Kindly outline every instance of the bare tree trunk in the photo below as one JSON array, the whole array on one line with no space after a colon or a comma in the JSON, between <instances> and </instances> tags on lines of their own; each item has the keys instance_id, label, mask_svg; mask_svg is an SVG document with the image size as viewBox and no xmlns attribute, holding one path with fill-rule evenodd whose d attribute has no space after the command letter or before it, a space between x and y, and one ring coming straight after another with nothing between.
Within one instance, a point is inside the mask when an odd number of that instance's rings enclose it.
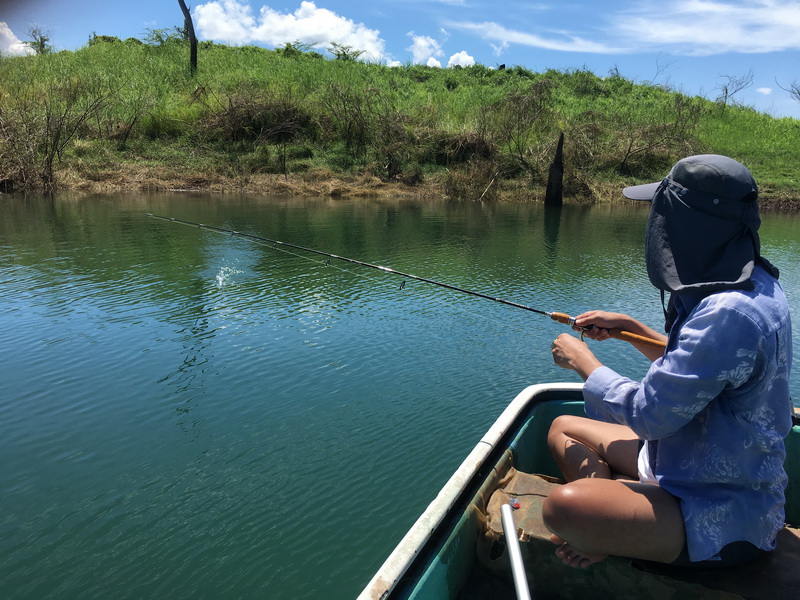
<instances>
[{"instance_id":1,"label":"bare tree trunk","mask_svg":"<svg viewBox=\"0 0 800 600\"><path fill-rule=\"evenodd\" d=\"M559 137L558 143L553 161L550 166L545 197L545 206L561 206L563 202L563 173L564 169L563 160L563 153L564 135L562 131Z\"/></svg>"},{"instance_id":2,"label":"bare tree trunk","mask_svg":"<svg viewBox=\"0 0 800 600\"><path fill-rule=\"evenodd\" d=\"M197 41L190 12L184 0L177 0L183 13L185 21L185 26L188 36L190 44L190 68L193 75L197 71Z\"/></svg>"}]
</instances>

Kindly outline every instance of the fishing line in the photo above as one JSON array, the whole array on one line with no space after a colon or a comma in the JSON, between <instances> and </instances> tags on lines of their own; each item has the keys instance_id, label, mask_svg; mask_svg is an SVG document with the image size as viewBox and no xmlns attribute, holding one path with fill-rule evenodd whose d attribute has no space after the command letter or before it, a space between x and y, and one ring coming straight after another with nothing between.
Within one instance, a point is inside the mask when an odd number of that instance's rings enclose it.
<instances>
[{"instance_id":1,"label":"fishing line","mask_svg":"<svg viewBox=\"0 0 800 600\"><path fill-rule=\"evenodd\" d=\"M368 274L339 266L331 262L330 258L325 260L313 258L273 244L272 243L254 239L253 242L279 252L325 267L335 269L343 273L376 283L377 279ZM464 308L461 304L455 305L441 300L439 296L427 296L426 300L433 302L445 307L449 310L454 310L470 316L500 324L506 327L510 327L509 322L494 315L488 315ZM399 290L404 290L407 282L404 278L399 285Z\"/></svg>"},{"instance_id":2,"label":"fishing line","mask_svg":"<svg viewBox=\"0 0 800 600\"><path fill-rule=\"evenodd\" d=\"M387 267L310 248L287 242L216 226L148 213L148 217L170 222L199 228L220 233L233 235L255 241L267 245L276 250L280 250L299 257L303 257L286 249L296 250L374 269L391 274L441 287L541 315L547 316L556 321L571 326L575 326L575 318L560 312L546 311L519 303L412 274L403 272ZM665 344L661 341L620 330L613 329L608 332L613 337L633 343L642 344L653 347L664 348ZM327 266L335 266L328 260L323 263ZM349 273L353 272L343 269L339 269Z\"/></svg>"},{"instance_id":3,"label":"fishing line","mask_svg":"<svg viewBox=\"0 0 800 600\"><path fill-rule=\"evenodd\" d=\"M378 279L366 273L345 268L332 262L330 258L319 259L293 251L288 248L277 245L270 240L248 235L243 236L240 232L232 230L225 230L225 233L229 232L234 233L239 237L248 237L247 241L293 257L325 267L335 269L348 275L357 277L375 283ZM461 305L446 302L439 296L426 296L426 300L445 307L451 311L456 311L469 316L491 322L509 329L514 329L507 319L502 319L493 313L487 314L468 309ZM213 233L221 233L218 228L207 227L202 224L197 224L176 219L161 217L148 213L149 217L186 224L205 229L211 229ZM400 282L399 290L404 290L408 280L404 279ZM161 234L164 238L169 239L163 232ZM174 246L174 243L170 242Z\"/></svg>"}]
</instances>

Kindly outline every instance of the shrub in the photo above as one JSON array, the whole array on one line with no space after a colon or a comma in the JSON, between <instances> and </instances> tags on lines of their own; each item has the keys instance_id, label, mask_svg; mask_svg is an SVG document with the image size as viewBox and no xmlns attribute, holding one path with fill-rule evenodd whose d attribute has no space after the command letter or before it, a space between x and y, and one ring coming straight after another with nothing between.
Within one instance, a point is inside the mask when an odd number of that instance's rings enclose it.
<instances>
[{"instance_id":1,"label":"shrub","mask_svg":"<svg viewBox=\"0 0 800 600\"><path fill-rule=\"evenodd\" d=\"M285 144L299 137L315 138L316 124L311 115L297 102L289 96L282 97L267 91L252 91L233 94L227 97L225 104L216 110L211 110L202 121L200 126L211 133L213 137L223 141L247 141L256 144Z\"/></svg>"}]
</instances>

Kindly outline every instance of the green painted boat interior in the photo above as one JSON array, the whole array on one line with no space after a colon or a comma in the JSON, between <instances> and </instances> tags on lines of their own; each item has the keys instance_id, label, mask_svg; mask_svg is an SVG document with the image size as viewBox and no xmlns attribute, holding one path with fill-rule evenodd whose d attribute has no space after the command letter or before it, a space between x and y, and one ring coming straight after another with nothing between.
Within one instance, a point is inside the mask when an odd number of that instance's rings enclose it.
<instances>
[{"instance_id":1,"label":"green painted boat interior","mask_svg":"<svg viewBox=\"0 0 800 600\"><path fill-rule=\"evenodd\" d=\"M457 521L453 523L439 541L434 555L418 578L418 585L407 591L401 583L393 597L408 598L415 600L440 600L446 598L465 600L491 597L496 598L514 598L515 594L512 582L482 571L476 559L475 549L483 532L483 507L497 484L497 477L490 477L481 485L475 484L467 493L469 500ZM496 460L493 456L481 473L503 471L498 466L504 461L510 461L517 470L556 477L560 474L546 446L547 432L553 419L562 414L584 415L580 393L558 391L546 393L543 398L518 419L517 429L512 428L506 435L511 438L506 450ZM789 478L787 493L786 516L787 524L796 528L800 522L800 421L795 417L795 424L786 440L787 459L786 468ZM408 573L409 581L417 578L415 573Z\"/></svg>"},{"instance_id":2,"label":"green painted boat interior","mask_svg":"<svg viewBox=\"0 0 800 600\"><path fill-rule=\"evenodd\" d=\"M489 497L497 483L497 479L491 477L473 493L469 506L461 515L419 578L419 583L413 589L402 593L399 597L417 600L440 600L444 598L457 598L486 597L480 589L463 589L476 569L475 548L483 529L482 501ZM539 473L557 477L559 473L546 445L547 432L553 419L562 414L584 415L583 404L579 393L558 391L545 393L526 415L522 415L518 422L521 426L508 432L513 437L507 447L510 452L504 452L494 464L510 459L515 467L526 472ZM508 582L492 580L488 583L496 594L498 586L510 586ZM512 594L514 587L508 587Z\"/></svg>"}]
</instances>

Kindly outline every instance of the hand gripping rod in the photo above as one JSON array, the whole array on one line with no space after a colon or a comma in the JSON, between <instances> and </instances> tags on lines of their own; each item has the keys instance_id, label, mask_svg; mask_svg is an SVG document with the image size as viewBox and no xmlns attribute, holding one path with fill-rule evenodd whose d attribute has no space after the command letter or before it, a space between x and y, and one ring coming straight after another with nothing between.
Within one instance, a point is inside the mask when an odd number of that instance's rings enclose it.
<instances>
[{"instance_id":1,"label":"hand gripping rod","mask_svg":"<svg viewBox=\"0 0 800 600\"><path fill-rule=\"evenodd\" d=\"M608 330L609 336L618 339L634 344L638 344L656 348L664 349L667 345L659 340L636 334L620 329L613 328ZM555 312L551 312L546 314L556 321L575 327L575 318L563 313ZM589 327L577 327L583 331L592 329L594 326Z\"/></svg>"},{"instance_id":2,"label":"hand gripping rod","mask_svg":"<svg viewBox=\"0 0 800 600\"><path fill-rule=\"evenodd\" d=\"M229 234L257 241L294 249L343 261L349 263L371 268L409 279L423 282L470 295L546 316L561 323L575 327L575 318L564 313L543 311L526 305L506 300L492 296L412 274L401 272L385 266L377 265L290 243L211 225L148 213L148 217L170 222L191 226L216 232ZM661 341L618 329L610 329L609 336L636 344L659 348L664 348L665 344ZM586 330L592 328L582 328Z\"/></svg>"}]
</instances>

